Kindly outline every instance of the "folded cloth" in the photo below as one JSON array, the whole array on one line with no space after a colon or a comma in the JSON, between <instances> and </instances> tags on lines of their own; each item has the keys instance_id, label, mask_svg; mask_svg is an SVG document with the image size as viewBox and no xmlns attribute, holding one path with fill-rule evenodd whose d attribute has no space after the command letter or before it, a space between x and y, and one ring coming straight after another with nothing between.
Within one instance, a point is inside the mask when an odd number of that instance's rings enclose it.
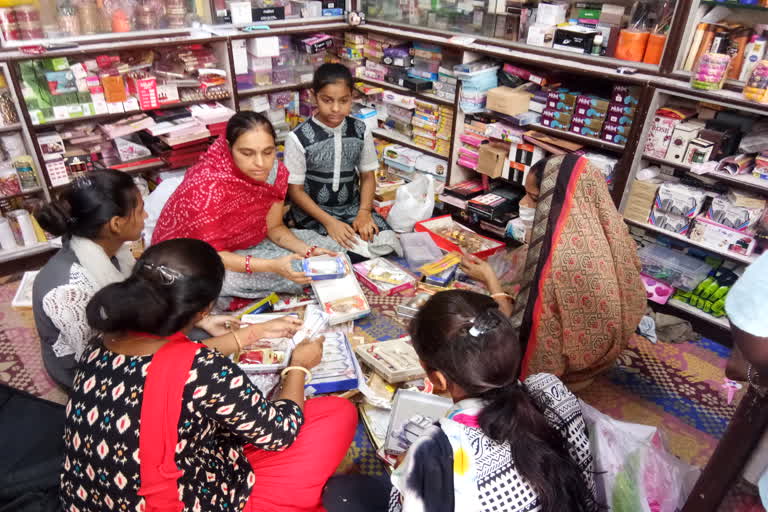
<instances>
[{"instance_id":1,"label":"folded cloth","mask_svg":"<svg viewBox=\"0 0 768 512\"><path fill-rule=\"evenodd\" d=\"M378 233L371 242L366 242L357 235L356 242L350 250L351 251L368 259L387 255L394 252L402 258L403 254L402 247L396 233L391 230L386 230Z\"/></svg>"}]
</instances>

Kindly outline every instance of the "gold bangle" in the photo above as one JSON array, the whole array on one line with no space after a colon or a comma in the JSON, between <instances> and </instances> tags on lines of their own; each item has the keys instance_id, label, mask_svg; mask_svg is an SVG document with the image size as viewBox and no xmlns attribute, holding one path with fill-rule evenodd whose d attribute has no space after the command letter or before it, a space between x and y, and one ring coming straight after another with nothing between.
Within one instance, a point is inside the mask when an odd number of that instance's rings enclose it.
<instances>
[{"instance_id":1,"label":"gold bangle","mask_svg":"<svg viewBox=\"0 0 768 512\"><path fill-rule=\"evenodd\" d=\"M242 352L243 348L242 344L239 337L235 331L236 330L232 330L230 331L233 336L235 340L237 345L237 349L234 358L236 362L239 358L239 354Z\"/></svg>"},{"instance_id":2,"label":"gold bangle","mask_svg":"<svg viewBox=\"0 0 768 512\"><path fill-rule=\"evenodd\" d=\"M504 297L505 297L512 300L514 298L509 294L501 292L500 292L498 293L494 293L490 295L491 298Z\"/></svg>"},{"instance_id":3,"label":"gold bangle","mask_svg":"<svg viewBox=\"0 0 768 512\"><path fill-rule=\"evenodd\" d=\"M305 384L309 384L312 380L312 374L310 370L306 368L299 366L289 366L282 370L281 374L281 378L284 378L288 372L295 370L301 371L305 373Z\"/></svg>"}]
</instances>

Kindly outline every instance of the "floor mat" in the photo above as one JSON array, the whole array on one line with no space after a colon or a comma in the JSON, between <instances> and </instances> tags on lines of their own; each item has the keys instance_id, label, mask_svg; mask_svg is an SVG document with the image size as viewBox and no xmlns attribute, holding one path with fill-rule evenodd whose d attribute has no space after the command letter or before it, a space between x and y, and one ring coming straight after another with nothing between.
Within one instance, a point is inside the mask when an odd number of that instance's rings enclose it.
<instances>
[{"instance_id":1,"label":"floor mat","mask_svg":"<svg viewBox=\"0 0 768 512\"><path fill-rule=\"evenodd\" d=\"M618 419L660 426L671 452L687 462L701 467L706 463L729 420L741 395L729 406L720 387L729 350L710 340L679 344L653 344L642 338L636 338L622 355L616 367L577 395L600 410ZM13 310L11 303L21 275L0 277L0 381L38 396L60 403L65 403L66 395L48 376L42 364L39 342L30 310ZM363 336L366 342L387 340L407 335L406 326L395 314L395 307L408 293L391 297L382 297L365 290L372 309L371 315L356 322L355 335ZM384 471L361 423L342 470L382 476ZM736 487L720 510L732 512L750 512L763 510L751 487Z\"/></svg>"}]
</instances>

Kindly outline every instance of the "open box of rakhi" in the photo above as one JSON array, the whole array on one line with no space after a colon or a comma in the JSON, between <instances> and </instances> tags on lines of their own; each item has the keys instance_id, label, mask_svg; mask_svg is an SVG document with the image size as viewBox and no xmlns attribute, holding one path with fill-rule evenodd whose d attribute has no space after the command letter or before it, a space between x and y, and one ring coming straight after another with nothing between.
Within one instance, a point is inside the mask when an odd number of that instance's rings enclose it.
<instances>
[{"instance_id":1,"label":"open box of rakhi","mask_svg":"<svg viewBox=\"0 0 768 512\"><path fill-rule=\"evenodd\" d=\"M500 251L505 247L504 243L485 237L454 221L450 215L445 215L416 223L415 232L427 232L439 247L449 252L465 252L481 258L486 258Z\"/></svg>"}]
</instances>

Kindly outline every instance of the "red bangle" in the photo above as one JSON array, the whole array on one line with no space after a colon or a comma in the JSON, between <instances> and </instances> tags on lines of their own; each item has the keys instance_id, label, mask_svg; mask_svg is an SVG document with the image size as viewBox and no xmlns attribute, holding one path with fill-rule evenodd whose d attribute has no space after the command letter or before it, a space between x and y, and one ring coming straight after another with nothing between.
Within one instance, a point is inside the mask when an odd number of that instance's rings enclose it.
<instances>
[{"instance_id":1,"label":"red bangle","mask_svg":"<svg viewBox=\"0 0 768 512\"><path fill-rule=\"evenodd\" d=\"M247 255L245 258L245 272L249 274L253 273L252 272L251 265L251 260L252 256L251 255Z\"/></svg>"},{"instance_id":2,"label":"red bangle","mask_svg":"<svg viewBox=\"0 0 768 512\"><path fill-rule=\"evenodd\" d=\"M318 247L317 245L312 245L307 251L305 255L305 258L309 258L311 256L315 249L319 248Z\"/></svg>"}]
</instances>

